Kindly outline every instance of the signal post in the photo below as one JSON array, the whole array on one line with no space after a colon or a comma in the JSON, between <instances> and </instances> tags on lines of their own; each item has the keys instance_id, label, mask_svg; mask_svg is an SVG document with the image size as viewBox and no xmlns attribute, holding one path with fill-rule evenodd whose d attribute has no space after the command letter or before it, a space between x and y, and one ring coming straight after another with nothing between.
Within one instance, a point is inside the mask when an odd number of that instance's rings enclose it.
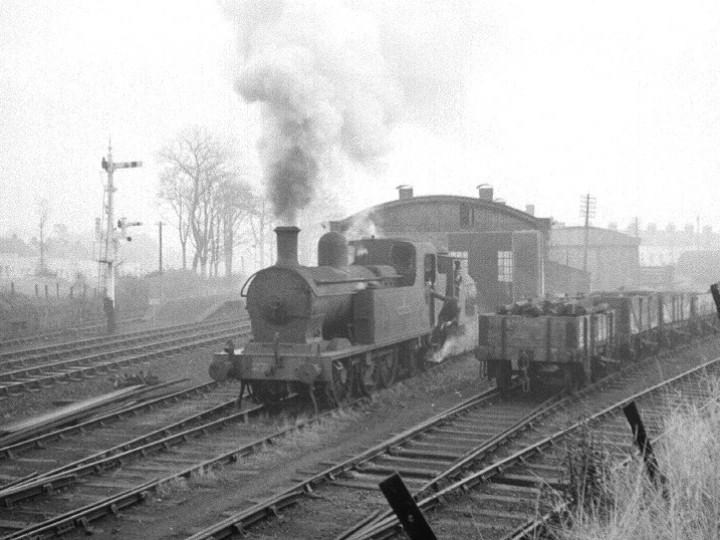
<instances>
[{"instance_id":1,"label":"signal post","mask_svg":"<svg viewBox=\"0 0 720 540\"><path fill-rule=\"evenodd\" d=\"M132 168L143 166L141 161L122 162L114 163L112 156L112 149L109 145L107 158L103 157L101 164L102 168L107 172L107 204L106 208L107 214L107 221L105 257L99 261L106 264L104 307L107 318L107 325L108 333L114 333L116 329L115 288L115 279L118 244L118 234L116 233L113 203L113 195L116 190L113 183L113 178L115 169ZM121 234L127 241L131 240L126 231L126 227L140 225L139 221L129 223L123 218L118 221L118 226L121 230Z\"/></svg>"}]
</instances>

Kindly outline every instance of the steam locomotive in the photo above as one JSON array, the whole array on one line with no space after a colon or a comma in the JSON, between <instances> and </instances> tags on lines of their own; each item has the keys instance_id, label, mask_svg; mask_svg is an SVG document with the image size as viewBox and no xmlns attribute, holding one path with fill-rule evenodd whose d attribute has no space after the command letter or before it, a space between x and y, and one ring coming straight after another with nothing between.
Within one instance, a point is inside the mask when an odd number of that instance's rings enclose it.
<instances>
[{"instance_id":1,"label":"steam locomotive","mask_svg":"<svg viewBox=\"0 0 720 540\"><path fill-rule=\"evenodd\" d=\"M298 227L277 227L277 263L252 275L242 289L251 322L252 339L241 349L216 354L210 367L210 376L218 382L232 377L242 382L241 398L246 388L259 402L274 402L293 393L308 392L316 406L318 397L335 404L392 384L397 377L413 376L430 362L439 361L454 344L467 343L475 347L477 324L474 299L475 285L466 270L464 259L437 252L432 244L401 239L370 238L348 242L341 233L327 232L318 241L318 267L300 266L297 255Z\"/></svg>"}]
</instances>

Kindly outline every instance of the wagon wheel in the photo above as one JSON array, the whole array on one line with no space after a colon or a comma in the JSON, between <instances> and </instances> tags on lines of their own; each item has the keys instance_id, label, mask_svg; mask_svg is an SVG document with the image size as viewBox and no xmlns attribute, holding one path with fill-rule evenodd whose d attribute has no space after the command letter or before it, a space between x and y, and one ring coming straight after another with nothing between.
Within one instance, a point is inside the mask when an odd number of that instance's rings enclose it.
<instances>
[{"instance_id":1,"label":"wagon wheel","mask_svg":"<svg viewBox=\"0 0 720 540\"><path fill-rule=\"evenodd\" d=\"M509 361L499 361L496 370L495 378L497 387L501 393L505 393L509 391L511 387L512 381L512 369Z\"/></svg>"},{"instance_id":2,"label":"wagon wheel","mask_svg":"<svg viewBox=\"0 0 720 540\"><path fill-rule=\"evenodd\" d=\"M260 403L265 404L276 402L288 396L287 386L283 382L267 381L255 381L248 384L252 395L255 400Z\"/></svg>"},{"instance_id":3,"label":"wagon wheel","mask_svg":"<svg viewBox=\"0 0 720 540\"><path fill-rule=\"evenodd\" d=\"M354 377L351 369L347 369L340 360L335 360L332 365L332 382L326 386L326 393L330 401L333 406L341 406L348 401L352 394L353 382Z\"/></svg>"},{"instance_id":4,"label":"wagon wheel","mask_svg":"<svg viewBox=\"0 0 720 540\"><path fill-rule=\"evenodd\" d=\"M564 367L564 380L563 382L564 388L569 394L573 394L585 385L585 373L581 366L570 364Z\"/></svg>"},{"instance_id":5,"label":"wagon wheel","mask_svg":"<svg viewBox=\"0 0 720 540\"><path fill-rule=\"evenodd\" d=\"M379 382L380 387L383 388L391 386L395 381L398 371L397 352L391 352L380 358L376 363L377 378Z\"/></svg>"}]
</instances>

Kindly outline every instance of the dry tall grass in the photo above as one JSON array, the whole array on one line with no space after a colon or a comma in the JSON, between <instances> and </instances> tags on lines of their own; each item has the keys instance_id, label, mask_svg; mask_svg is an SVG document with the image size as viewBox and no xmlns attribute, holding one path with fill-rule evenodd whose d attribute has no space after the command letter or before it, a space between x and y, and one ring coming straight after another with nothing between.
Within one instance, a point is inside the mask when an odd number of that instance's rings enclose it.
<instances>
[{"instance_id":1,"label":"dry tall grass","mask_svg":"<svg viewBox=\"0 0 720 540\"><path fill-rule=\"evenodd\" d=\"M639 458L632 461L629 466L614 470L608 474L600 504L579 504L563 529L554 531L555 536L562 540L658 540L671 539L708 540L720 538L720 435L720 385L717 379L708 381L715 400L704 406L689 404L677 405L665 421L665 433L654 445L661 472L666 476L665 493L649 481L642 462Z\"/></svg>"}]
</instances>

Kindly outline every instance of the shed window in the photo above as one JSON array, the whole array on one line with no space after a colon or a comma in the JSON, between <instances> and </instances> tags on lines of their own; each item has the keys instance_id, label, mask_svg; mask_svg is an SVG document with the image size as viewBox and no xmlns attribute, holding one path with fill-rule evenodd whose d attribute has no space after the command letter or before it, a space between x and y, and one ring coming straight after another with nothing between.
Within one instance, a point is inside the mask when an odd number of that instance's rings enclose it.
<instances>
[{"instance_id":1,"label":"shed window","mask_svg":"<svg viewBox=\"0 0 720 540\"><path fill-rule=\"evenodd\" d=\"M513 255L512 251L498 251L498 282L513 283Z\"/></svg>"}]
</instances>

